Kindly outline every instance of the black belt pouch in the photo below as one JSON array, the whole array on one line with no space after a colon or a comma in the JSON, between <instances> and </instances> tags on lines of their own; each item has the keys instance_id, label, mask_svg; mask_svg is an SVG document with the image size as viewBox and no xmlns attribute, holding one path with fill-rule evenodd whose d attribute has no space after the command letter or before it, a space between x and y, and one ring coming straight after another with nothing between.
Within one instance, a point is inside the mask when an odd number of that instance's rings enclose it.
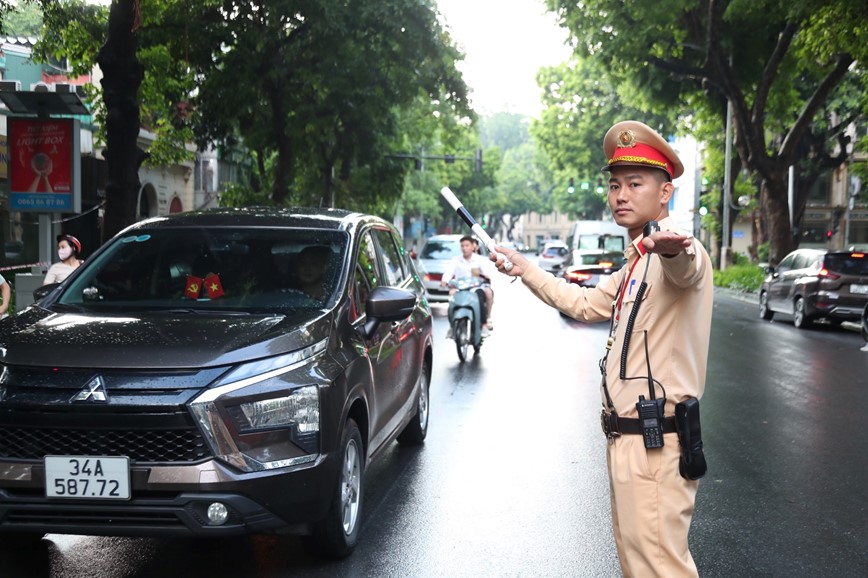
<instances>
[{"instance_id":1,"label":"black belt pouch","mask_svg":"<svg viewBox=\"0 0 868 578\"><path fill-rule=\"evenodd\" d=\"M689 480L696 480L702 477L707 471L707 466L703 450L703 443L701 437L700 415L699 408L699 400L695 398L689 398L675 406L675 421L681 449L681 455L679 463L679 472L682 477Z\"/></svg>"}]
</instances>

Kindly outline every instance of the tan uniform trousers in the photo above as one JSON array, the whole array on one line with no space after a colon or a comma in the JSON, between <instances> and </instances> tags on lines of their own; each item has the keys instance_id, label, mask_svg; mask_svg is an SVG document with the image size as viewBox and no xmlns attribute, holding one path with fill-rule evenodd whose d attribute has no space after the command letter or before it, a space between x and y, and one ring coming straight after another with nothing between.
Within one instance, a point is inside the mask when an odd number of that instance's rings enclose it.
<instances>
[{"instance_id":1,"label":"tan uniform trousers","mask_svg":"<svg viewBox=\"0 0 868 578\"><path fill-rule=\"evenodd\" d=\"M698 577L696 566L688 549L688 534L693 512L698 482L686 480L678 474L679 446L677 434L664 434L664 448L645 450L642 436L633 434L619 436L608 447L607 457L609 472L613 528L622 571L625 578L657 578Z\"/></svg>"}]
</instances>

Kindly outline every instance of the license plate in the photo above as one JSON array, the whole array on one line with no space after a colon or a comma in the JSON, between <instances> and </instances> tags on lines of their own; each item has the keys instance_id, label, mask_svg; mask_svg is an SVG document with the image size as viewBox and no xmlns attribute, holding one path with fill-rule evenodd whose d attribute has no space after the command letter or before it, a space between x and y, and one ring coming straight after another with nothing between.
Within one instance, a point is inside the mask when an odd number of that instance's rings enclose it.
<instances>
[{"instance_id":1,"label":"license plate","mask_svg":"<svg viewBox=\"0 0 868 578\"><path fill-rule=\"evenodd\" d=\"M851 284L851 293L856 294L868 294L868 285L856 284Z\"/></svg>"},{"instance_id":2,"label":"license plate","mask_svg":"<svg viewBox=\"0 0 868 578\"><path fill-rule=\"evenodd\" d=\"M130 494L129 457L91 456L45 456L44 461L46 484L46 497L53 498L102 499L129 500Z\"/></svg>"}]
</instances>

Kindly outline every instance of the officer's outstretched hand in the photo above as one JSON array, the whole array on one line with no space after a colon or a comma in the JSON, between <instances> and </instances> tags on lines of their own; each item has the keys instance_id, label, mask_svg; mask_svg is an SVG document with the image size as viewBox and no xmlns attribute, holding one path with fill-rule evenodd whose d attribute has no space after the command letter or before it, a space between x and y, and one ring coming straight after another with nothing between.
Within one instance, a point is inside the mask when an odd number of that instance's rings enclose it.
<instances>
[{"instance_id":1,"label":"officer's outstretched hand","mask_svg":"<svg viewBox=\"0 0 868 578\"><path fill-rule=\"evenodd\" d=\"M674 257L686 248L691 246L692 242L692 238L672 231L657 231L651 235L642 239L642 244L649 253L656 253L666 257Z\"/></svg>"},{"instance_id":2,"label":"officer's outstretched hand","mask_svg":"<svg viewBox=\"0 0 868 578\"><path fill-rule=\"evenodd\" d=\"M498 271L507 275L515 277L520 276L526 271L529 265L529 261L518 251L495 245L495 252L491 252L489 255L490 260L494 262ZM507 272L504 267L504 257L510 261L513 265L512 269Z\"/></svg>"}]
</instances>

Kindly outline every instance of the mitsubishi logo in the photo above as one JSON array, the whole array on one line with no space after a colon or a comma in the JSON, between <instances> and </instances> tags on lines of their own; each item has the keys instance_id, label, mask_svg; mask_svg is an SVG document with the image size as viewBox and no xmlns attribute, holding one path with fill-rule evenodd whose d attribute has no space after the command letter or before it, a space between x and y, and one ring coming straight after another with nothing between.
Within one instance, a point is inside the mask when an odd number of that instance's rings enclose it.
<instances>
[{"instance_id":1,"label":"mitsubishi logo","mask_svg":"<svg viewBox=\"0 0 868 578\"><path fill-rule=\"evenodd\" d=\"M71 398L70 402L78 402L90 400L96 402L106 402L108 398L107 392L104 381L101 376L96 376L79 392Z\"/></svg>"}]
</instances>

